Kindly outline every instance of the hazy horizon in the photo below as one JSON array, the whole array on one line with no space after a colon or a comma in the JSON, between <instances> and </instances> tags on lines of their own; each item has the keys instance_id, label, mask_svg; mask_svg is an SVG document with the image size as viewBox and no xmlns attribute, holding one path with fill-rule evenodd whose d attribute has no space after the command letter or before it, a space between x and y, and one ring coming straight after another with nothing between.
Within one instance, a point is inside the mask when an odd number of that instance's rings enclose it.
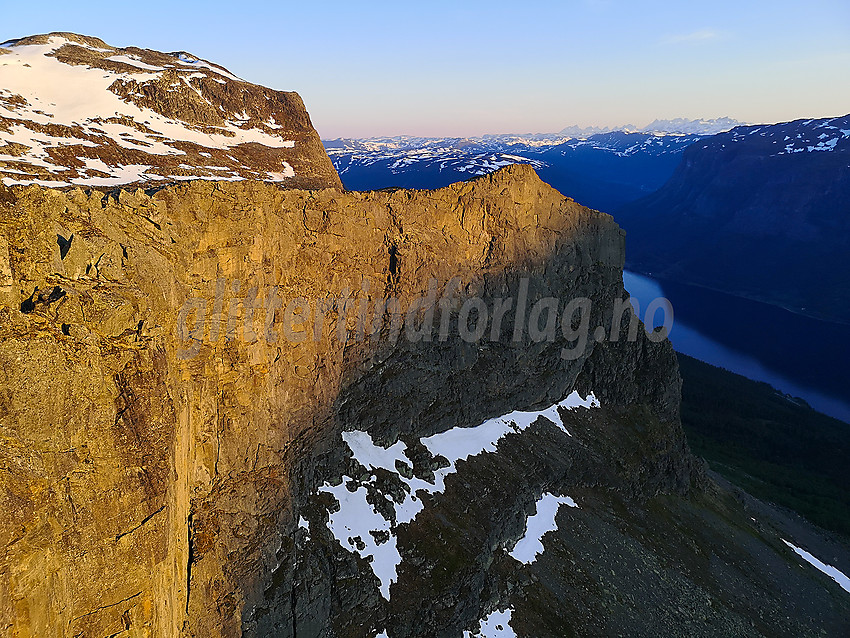
<instances>
[{"instance_id":1,"label":"hazy horizon","mask_svg":"<svg viewBox=\"0 0 850 638\"><path fill-rule=\"evenodd\" d=\"M185 5L152 0L144 10L95 1L82 6L47 2L35 13L25 4L3 8L7 19L0 40L53 31L70 31L99 37L113 46L136 46L164 51L184 50L224 66L243 79L277 89L299 92L322 139L407 135L426 137L475 137L487 134L554 133L568 126L644 126L655 119L732 117L743 122L762 123L843 115L850 112L850 5L836 0L815 0L804 5L786 0L759 6L726 0L683 4L668 0L631 3L614 0L575 0L567 3L537 2L521 7L506 2L468 3L461 6L439 2L423 7L378 2L365 7L333 1L322 5L241 3L236 13L229 4L212 0L202 12Z\"/></svg>"},{"instance_id":2,"label":"hazy horizon","mask_svg":"<svg viewBox=\"0 0 850 638\"><path fill-rule=\"evenodd\" d=\"M334 137L322 136L323 141L331 141L342 139L369 139L392 138L431 138L438 139L442 138L465 139L480 138L488 136L513 136L554 135L559 134L562 130L573 127L579 128L606 127L613 131L628 128L638 130L645 128L656 120L674 120L678 117L670 117L668 118L654 118L642 123L630 122L613 126L609 125L590 124L582 125L568 123L556 130L516 131L488 131L478 134L428 135L402 132L394 133L383 133L375 135L354 136L344 135ZM826 119L850 115L850 109L846 112L820 115L809 117L797 117L790 120L782 120L751 122L740 122L740 125L771 125L795 120L820 119ZM715 120L732 116L720 115L721 116L682 118L689 120Z\"/></svg>"}]
</instances>

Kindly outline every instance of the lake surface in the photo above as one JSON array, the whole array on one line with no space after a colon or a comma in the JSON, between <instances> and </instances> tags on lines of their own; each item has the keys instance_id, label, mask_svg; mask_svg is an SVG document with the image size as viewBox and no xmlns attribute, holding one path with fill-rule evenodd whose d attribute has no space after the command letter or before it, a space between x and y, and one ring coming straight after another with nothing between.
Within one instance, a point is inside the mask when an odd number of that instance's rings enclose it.
<instances>
[{"instance_id":1,"label":"lake surface","mask_svg":"<svg viewBox=\"0 0 850 638\"><path fill-rule=\"evenodd\" d=\"M643 311L654 298L665 297L670 301L674 310L674 322L669 337L677 351L752 379L766 382L784 393L803 398L814 408L826 414L850 423L850 326L822 321L795 314L778 307L693 286L671 283L624 270L625 289L640 303L640 317L644 318ZM653 326L661 325L663 312L658 311Z\"/></svg>"}]
</instances>

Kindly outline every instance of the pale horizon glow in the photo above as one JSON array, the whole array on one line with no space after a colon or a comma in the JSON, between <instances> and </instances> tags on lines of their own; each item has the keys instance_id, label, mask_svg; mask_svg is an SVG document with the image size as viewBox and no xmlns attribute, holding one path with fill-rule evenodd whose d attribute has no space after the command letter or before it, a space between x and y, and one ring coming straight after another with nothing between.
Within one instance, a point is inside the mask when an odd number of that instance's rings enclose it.
<instances>
[{"instance_id":1,"label":"pale horizon glow","mask_svg":"<svg viewBox=\"0 0 850 638\"><path fill-rule=\"evenodd\" d=\"M568 126L644 126L654 119L731 117L744 122L763 123L849 114L850 108L850 3L838 0L813 0L805 4L784 0L769 3L588 0L525 3L489 2L409 4L403 3L240 3L237 8L221 1L172 3L150 0L141 12L138 6L96 1L82 5L52 2L4 7L3 40L52 31L70 31L98 37L114 46L136 46L164 51L183 50L224 66L246 80L276 89L297 91L302 97L322 139L400 135L472 137L490 133L554 133Z\"/></svg>"}]
</instances>

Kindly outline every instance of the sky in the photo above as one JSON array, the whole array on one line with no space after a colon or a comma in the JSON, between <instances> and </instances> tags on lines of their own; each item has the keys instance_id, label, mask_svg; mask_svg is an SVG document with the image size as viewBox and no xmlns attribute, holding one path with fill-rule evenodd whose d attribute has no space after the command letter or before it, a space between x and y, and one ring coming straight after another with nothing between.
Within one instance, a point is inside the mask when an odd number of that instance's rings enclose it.
<instances>
[{"instance_id":1,"label":"sky","mask_svg":"<svg viewBox=\"0 0 850 638\"><path fill-rule=\"evenodd\" d=\"M555 132L569 125L594 126L645 125L657 118L713 118L727 115L744 122L762 123L850 114L850 2L846 0L769 1L685 0L597 0L453 2L250 2L188 2L24 2L0 0L0 40L62 30L97 36L113 46L136 46L169 52L181 49L222 65L246 80L281 90L295 90L302 96L317 130L324 139L389 135L474 136L489 133Z\"/></svg>"}]
</instances>

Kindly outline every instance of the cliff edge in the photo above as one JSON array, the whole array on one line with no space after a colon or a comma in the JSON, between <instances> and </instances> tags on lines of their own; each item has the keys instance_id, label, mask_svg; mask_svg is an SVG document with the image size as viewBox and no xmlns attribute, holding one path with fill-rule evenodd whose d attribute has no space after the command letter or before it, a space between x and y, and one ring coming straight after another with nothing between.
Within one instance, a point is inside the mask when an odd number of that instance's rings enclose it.
<instances>
[{"instance_id":1,"label":"cliff edge","mask_svg":"<svg viewBox=\"0 0 850 638\"><path fill-rule=\"evenodd\" d=\"M627 298L622 285L624 236L610 216L582 207L540 181L530 167L514 166L436 191L305 191L256 182L187 184L146 191L58 191L37 186L0 188L0 573L0 629L10 636L461 636L505 615L519 636L605 635L634 628L667 635L710 635L717 631L808 636L818 628L836 629L847 616L848 602L800 566L775 532L750 521L738 501L706 479L687 449L678 418L679 376L670 343L614 323L610 309ZM552 332L542 311L548 298L561 310L573 299L587 299L587 310L572 314ZM557 498L552 531L533 552L534 514L541 514ZM608 338L582 340L573 320L584 318ZM495 306L513 302L495 333ZM475 314L489 316L479 336Z\"/></svg>"}]
</instances>

